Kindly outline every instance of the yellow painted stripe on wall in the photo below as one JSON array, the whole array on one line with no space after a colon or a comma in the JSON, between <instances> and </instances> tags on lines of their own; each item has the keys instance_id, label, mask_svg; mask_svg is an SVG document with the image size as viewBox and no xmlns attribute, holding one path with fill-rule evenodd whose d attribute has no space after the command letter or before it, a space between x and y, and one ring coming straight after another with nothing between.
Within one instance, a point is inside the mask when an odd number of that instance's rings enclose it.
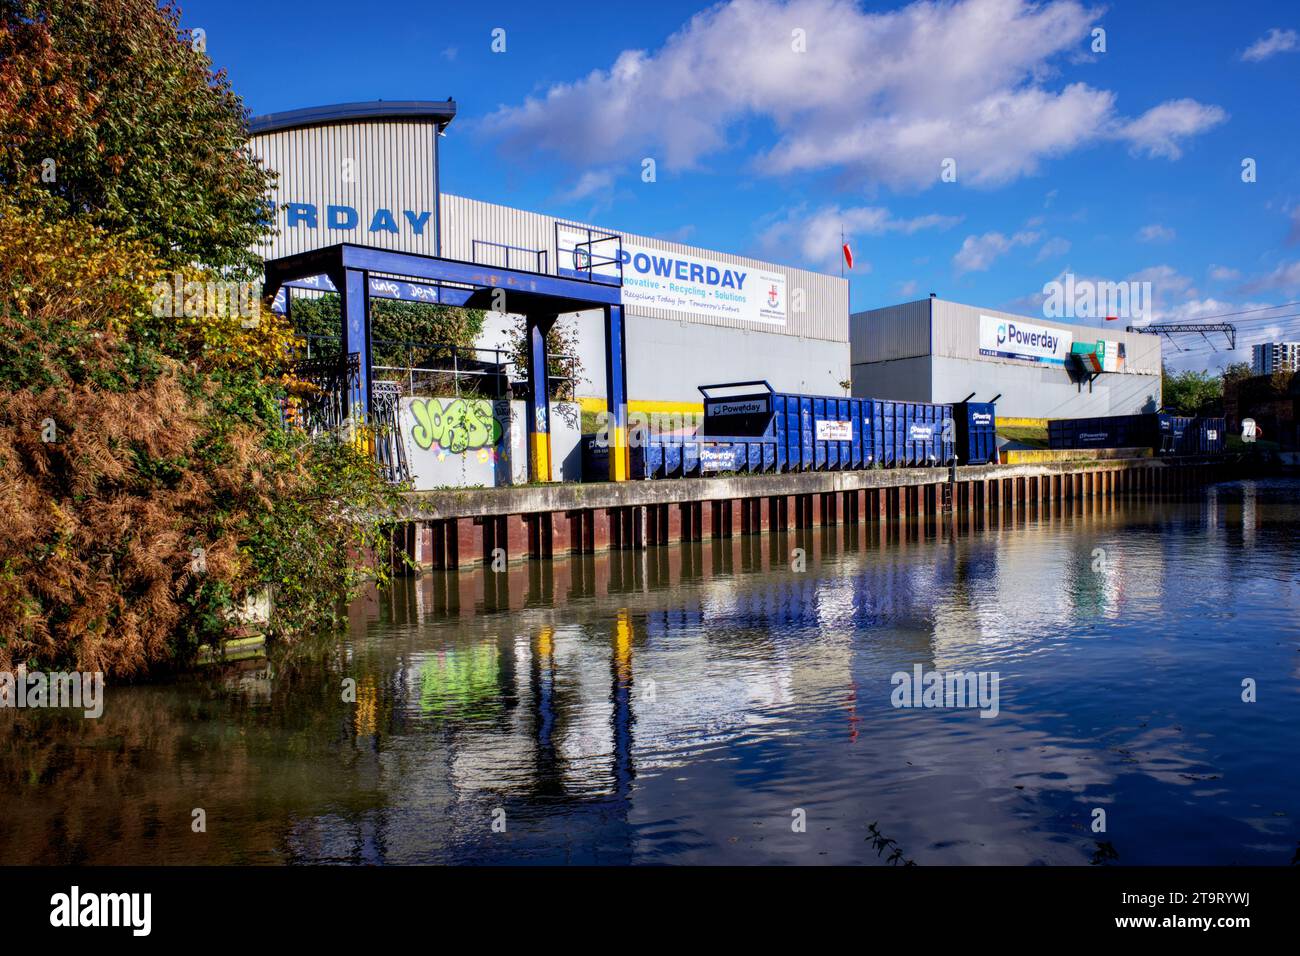
<instances>
[{"instance_id":1,"label":"yellow painted stripe on wall","mask_svg":"<svg viewBox=\"0 0 1300 956\"><path fill-rule=\"evenodd\" d=\"M1065 461L1101 461L1115 459L1144 458L1153 457L1152 448L1104 449L1063 449L1059 450L1041 449L1032 449L1012 450L1003 448L1001 452L1003 464L1032 464Z\"/></svg>"},{"instance_id":2,"label":"yellow painted stripe on wall","mask_svg":"<svg viewBox=\"0 0 1300 956\"><path fill-rule=\"evenodd\" d=\"M652 414L703 414L703 402L680 402L645 400L629 400L628 411ZM577 401L584 412L603 412L607 410L606 400L600 398L577 397Z\"/></svg>"},{"instance_id":3,"label":"yellow painted stripe on wall","mask_svg":"<svg viewBox=\"0 0 1300 956\"><path fill-rule=\"evenodd\" d=\"M628 402L629 412L636 412L670 414L703 414L703 402L683 402L633 399ZM1048 418L1011 417L997 416L997 426L1039 428L1047 426ZM598 397L580 397L575 398L584 412L602 412L608 410L605 399Z\"/></svg>"}]
</instances>

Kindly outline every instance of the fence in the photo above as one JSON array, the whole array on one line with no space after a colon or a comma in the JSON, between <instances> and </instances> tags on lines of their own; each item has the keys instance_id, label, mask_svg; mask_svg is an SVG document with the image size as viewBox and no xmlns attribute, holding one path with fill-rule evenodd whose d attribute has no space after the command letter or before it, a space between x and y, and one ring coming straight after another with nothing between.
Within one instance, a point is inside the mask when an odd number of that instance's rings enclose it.
<instances>
[{"instance_id":1,"label":"fence","mask_svg":"<svg viewBox=\"0 0 1300 956\"><path fill-rule=\"evenodd\" d=\"M509 353L502 349L485 349L451 344L382 339L371 339L371 353L378 361L371 367L374 381L402 381L409 396L469 396L499 399L510 397L515 383L521 384L525 376ZM577 356L568 354L550 355L549 386L552 398L572 399L577 383ZM323 360L330 356L337 357L341 341L339 337L310 334L301 336L304 341L302 354L306 360Z\"/></svg>"}]
</instances>

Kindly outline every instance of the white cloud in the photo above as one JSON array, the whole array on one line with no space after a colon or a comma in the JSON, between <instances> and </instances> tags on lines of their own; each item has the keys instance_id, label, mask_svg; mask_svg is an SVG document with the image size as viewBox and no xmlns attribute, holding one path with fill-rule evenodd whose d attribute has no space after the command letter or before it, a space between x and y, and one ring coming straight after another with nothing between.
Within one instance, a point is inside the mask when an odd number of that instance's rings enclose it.
<instances>
[{"instance_id":1,"label":"white cloud","mask_svg":"<svg viewBox=\"0 0 1300 956\"><path fill-rule=\"evenodd\" d=\"M1212 280L1222 282L1230 282L1239 279L1241 275L1240 271L1234 268L1223 266L1212 265L1209 270L1209 275Z\"/></svg>"},{"instance_id":2,"label":"white cloud","mask_svg":"<svg viewBox=\"0 0 1300 956\"><path fill-rule=\"evenodd\" d=\"M608 190L614 181L614 171L609 169L597 169L584 171L575 185L559 197L561 202L576 201Z\"/></svg>"},{"instance_id":3,"label":"white cloud","mask_svg":"<svg viewBox=\"0 0 1300 956\"><path fill-rule=\"evenodd\" d=\"M1159 157L1175 160L1182 156L1181 141L1207 130L1227 120L1228 115L1221 107L1204 105L1192 99L1185 98L1166 102L1148 110L1138 119L1122 124L1116 133L1119 138L1130 143L1132 151L1152 158Z\"/></svg>"},{"instance_id":4,"label":"white cloud","mask_svg":"<svg viewBox=\"0 0 1300 956\"><path fill-rule=\"evenodd\" d=\"M1184 303L1195 299L1198 293L1193 281L1170 265L1162 264L1140 270L1127 276L1126 280L1132 282L1150 282L1152 294L1151 307L1151 319L1157 320L1171 316Z\"/></svg>"},{"instance_id":5,"label":"white cloud","mask_svg":"<svg viewBox=\"0 0 1300 956\"><path fill-rule=\"evenodd\" d=\"M569 162L653 156L670 166L685 167L737 144L744 121L758 119L774 129L773 145L754 162L767 175L838 167L854 178L898 186L925 186L938 181L943 159L955 159L960 183L994 186L1037 171L1045 160L1109 139L1128 142L1146 155L1178 158L1181 141L1227 117L1220 109L1183 99L1155 106L1134 121L1117 114L1114 93L1077 83L1054 88L1051 82L1062 56L1087 44L1097 12L1074 0L1031 3L1026 0L921 0L894 12L866 12L849 0L731 0L695 15L657 50L625 50L611 66L494 112L481 125L509 151L548 150ZM805 30L807 53L792 50L792 30Z\"/></svg>"},{"instance_id":6,"label":"white cloud","mask_svg":"<svg viewBox=\"0 0 1300 956\"><path fill-rule=\"evenodd\" d=\"M1292 292L1300 290L1300 261L1294 261L1281 264L1271 272L1253 280L1245 285L1245 291L1253 293L1263 291L1278 290Z\"/></svg>"},{"instance_id":7,"label":"white cloud","mask_svg":"<svg viewBox=\"0 0 1300 956\"><path fill-rule=\"evenodd\" d=\"M960 222L960 217L931 214L905 219L896 218L884 207L843 207L832 205L809 211L805 205L787 211L784 218L766 227L759 235L758 246L763 255L776 261L801 261L817 268L837 270L841 252L841 230L853 249L855 257L855 271L870 271L870 264L866 261L867 249L854 241L864 237L876 237L891 233L910 235L925 229L947 229Z\"/></svg>"},{"instance_id":8,"label":"white cloud","mask_svg":"<svg viewBox=\"0 0 1300 956\"><path fill-rule=\"evenodd\" d=\"M1042 262L1048 259L1060 256L1069 252L1071 248L1071 242L1061 237L1053 237L1045 242L1041 248L1035 262Z\"/></svg>"},{"instance_id":9,"label":"white cloud","mask_svg":"<svg viewBox=\"0 0 1300 956\"><path fill-rule=\"evenodd\" d=\"M1241 54L1241 60L1248 62L1260 62L1280 53L1295 51L1300 48L1300 38L1295 30L1272 28L1269 33L1255 42Z\"/></svg>"},{"instance_id":10,"label":"white cloud","mask_svg":"<svg viewBox=\"0 0 1300 956\"><path fill-rule=\"evenodd\" d=\"M1160 224L1149 224L1138 230L1137 239L1144 242L1161 242L1172 241L1176 236L1175 230Z\"/></svg>"},{"instance_id":11,"label":"white cloud","mask_svg":"<svg viewBox=\"0 0 1300 956\"><path fill-rule=\"evenodd\" d=\"M917 280L908 280L898 284L898 294L905 300L910 300L915 294L919 286Z\"/></svg>"},{"instance_id":12,"label":"white cloud","mask_svg":"<svg viewBox=\"0 0 1300 956\"><path fill-rule=\"evenodd\" d=\"M978 236L972 235L967 237L953 259L954 265L958 273L987 270L994 260L1018 246L1032 245L1038 241L1040 234L1035 232L1020 232L1008 237L999 232L989 232Z\"/></svg>"}]
</instances>

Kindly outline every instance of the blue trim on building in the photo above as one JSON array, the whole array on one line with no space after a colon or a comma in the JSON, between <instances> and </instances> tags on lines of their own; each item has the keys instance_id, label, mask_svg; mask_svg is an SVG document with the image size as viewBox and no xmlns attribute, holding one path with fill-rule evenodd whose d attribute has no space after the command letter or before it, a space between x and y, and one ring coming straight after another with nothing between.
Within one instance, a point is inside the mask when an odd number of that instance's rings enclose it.
<instances>
[{"instance_id":1,"label":"blue trim on building","mask_svg":"<svg viewBox=\"0 0 1300 956\"><path fill-rule=\"evenodd\" d=\"M298 128L359 121L429 121L435 123L440 132L455 118L457 110L456 102L449 98L444 101L380 101L351 103L312 107L253 117L249 123L250 134L258 135Z\"/></svg>"}]
</instances>

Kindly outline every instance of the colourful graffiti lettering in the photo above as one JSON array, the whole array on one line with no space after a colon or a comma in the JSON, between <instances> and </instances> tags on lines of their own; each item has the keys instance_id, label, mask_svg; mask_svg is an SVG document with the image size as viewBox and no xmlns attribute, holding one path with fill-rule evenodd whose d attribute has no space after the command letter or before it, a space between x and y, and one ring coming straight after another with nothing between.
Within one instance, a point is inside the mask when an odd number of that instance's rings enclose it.
<instances>
[{"instance_id":1,"label":"colourful graffiti lettering","mask_svg":"<svg viewBox=\"0 0 1300 956\"><path fill-rule=\"evenodd\" d=\"M481 399L430 399L413 399L410 409L416 421L411 430L411 437L421 449L428 449L435 444L452 454L460 454L471 449L491 448L500 441L503 431L502 423L494 415L491 401Z\"/></svg>"}]
</instances>

